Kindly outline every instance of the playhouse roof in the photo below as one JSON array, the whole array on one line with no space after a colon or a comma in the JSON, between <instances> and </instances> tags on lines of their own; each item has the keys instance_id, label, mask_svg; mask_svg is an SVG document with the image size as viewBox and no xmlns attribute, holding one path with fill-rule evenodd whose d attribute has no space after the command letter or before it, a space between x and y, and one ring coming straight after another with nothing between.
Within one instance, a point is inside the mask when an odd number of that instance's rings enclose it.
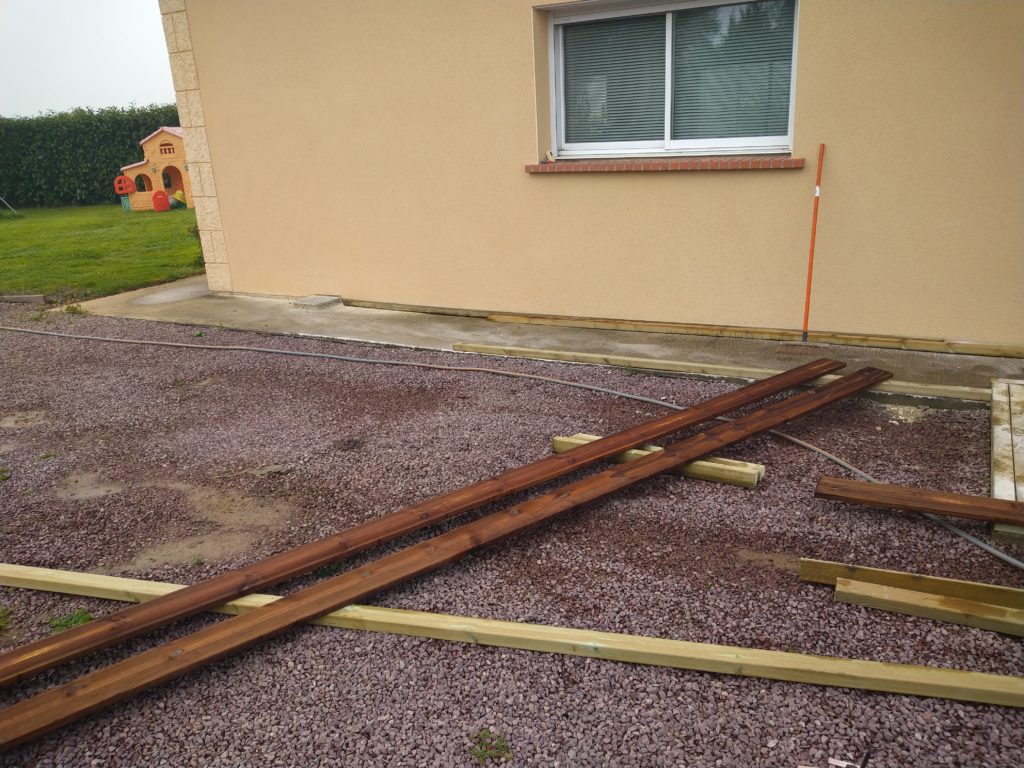
<instances>
[{"instance_id":1,"label":"playhouse roof","mask_svg":"<svg viewBox=\"0 0 1024 768\"><path fill-rule=\"evenodd\" d=\"M180 127L170 126L162 126L138 142L141 145L161 132L164 131L168 132L180 138L183 137L183 132Z\"/></svg>"},{"instance_id":2,"label":"playhouse roof","mask_svg":"<svg viewBox=\"0 0 1024 768\"><path fill-rule=\"evenodd\" d=\"M171 126L162 126L138 142L141 146L150 139L165 131L180 138L184 136L181 127ZM124 171L144 165L150 161L145 158L137 162L121 167L121 170Z\"/></svg>"}]
</instances>

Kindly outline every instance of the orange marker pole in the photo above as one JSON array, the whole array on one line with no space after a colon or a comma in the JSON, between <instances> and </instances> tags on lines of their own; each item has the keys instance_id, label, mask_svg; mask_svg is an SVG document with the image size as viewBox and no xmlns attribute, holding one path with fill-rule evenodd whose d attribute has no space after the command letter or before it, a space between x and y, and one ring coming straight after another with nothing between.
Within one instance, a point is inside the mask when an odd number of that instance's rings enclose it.
<instances>
[{"instance_id":1,"label":"orange marker pole","mask_svg":"<svg viewBox=\"0 0 1024 768\"><path fill-rule=\"evenodd\" d=\"M819 148L812 221L806 289L804 314L802 332L802 341L808 341L809 316L816 233L821 187L821 180L825 145L821 143Z\"/></svg>"}]
</instances>

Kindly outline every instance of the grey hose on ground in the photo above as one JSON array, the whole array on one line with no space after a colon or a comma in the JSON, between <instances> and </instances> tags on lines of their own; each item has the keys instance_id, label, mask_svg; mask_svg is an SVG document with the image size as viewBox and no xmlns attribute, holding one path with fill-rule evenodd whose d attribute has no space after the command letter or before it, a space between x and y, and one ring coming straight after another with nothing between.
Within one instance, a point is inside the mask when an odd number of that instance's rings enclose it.
<instances>
[{"instance_id":1,"label":"grey hose on ground","mask_svg":"<svg viewBox=\"0 0 1024 768\"><path fill-rule=\"evenodd\" d=\"M254 352L336 360L347 362L410 367L449 371L486 373L548 382L615 396L677 410L685 410L685 406L603 387L545 376L480 367L457 366L383 359L366 358L326 353L231 345L207 345L178 342L153 341L73 334L5 326L0 326L0 331L5 331L90 341L100 341L114 343L208 350ZM976 537L940 517L927 513L916 513L927 520L957 535L999 559L1016 568L1024 570L1024 562ZM840 458L815 445L777 430L768 430L770 434L816 453L868 481L877 483L882 482ZM729 417L716 417L722 421L729 421Z\"/></svg>"}]
</instances>

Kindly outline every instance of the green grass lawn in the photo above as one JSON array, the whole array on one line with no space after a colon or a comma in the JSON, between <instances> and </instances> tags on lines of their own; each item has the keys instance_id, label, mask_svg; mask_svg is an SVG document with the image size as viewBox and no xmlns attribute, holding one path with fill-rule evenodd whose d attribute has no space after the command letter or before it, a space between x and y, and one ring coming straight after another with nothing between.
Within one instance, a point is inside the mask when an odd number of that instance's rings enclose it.
<instances>
[{"instance_id":1,"label":"green grass lawn","mask_svg":"<svg viewBox=\"0 0 1024 768\"><path fill-rule=\"evenodd\" d=\"M117 204L49 209L25 209L19 219L8 212L0 215L0 294L44 294L51 300L64 302L112 294L201 273L203 269L199 241L191 230L195 225L194 210L125 213Z\"/></svg>"}]
</instances>

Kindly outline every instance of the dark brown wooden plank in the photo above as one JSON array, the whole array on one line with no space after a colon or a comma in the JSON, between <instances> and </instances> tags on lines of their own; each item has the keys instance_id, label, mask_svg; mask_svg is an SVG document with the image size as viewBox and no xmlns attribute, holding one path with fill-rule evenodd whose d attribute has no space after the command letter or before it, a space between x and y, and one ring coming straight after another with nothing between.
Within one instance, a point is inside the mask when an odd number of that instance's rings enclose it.
<instances>
[{"instance_id":1,"label":"dark brown wooden plank","mask_svg":"<svg viewBox=\"0 0 1024 768\"><path fill-rule=\"evenodd\" d=\"M75 658L144 633L355 554L369 548L558 477L627 450L700 423L841 368L845 364L830 359L821 359L640 425L563 454L548 457L463 488L414 505L338 533L213 578L161 598L108 615L55 636L43 638L0 655L0 685L7 685Z\"/></svg>"},{"instance_id":2,"label":"dark brown wooden plank","mask_svg":"<svg viewBox=\"0 0 1024 768\"><path fill-rule=\"evenodd\" d=\"M815 497L888 508L922 512L951 517L1015 525L1024 525L1024 503L987 497L978 497L939 491L823 476L819 479L815 492Z\"/></svg>"},{"instance_id":3,"label":"dark brown wooden plank","mask_svg":"<svg viewBox=\"0 0 1024 768\"><path fill-rule=\"evenodd\" d=\"M772 404L753 413L716 426L634 462L597 473L507 509L500 511L298 592L266 606L222 622L0 710L0 749L26 741L118 701L306 621L452 562L473 549L492 544L539 525L557 515L759 433L887 379L891 374L874 368L866 368L821 387Z\"/></svg>"}]
</instances>

